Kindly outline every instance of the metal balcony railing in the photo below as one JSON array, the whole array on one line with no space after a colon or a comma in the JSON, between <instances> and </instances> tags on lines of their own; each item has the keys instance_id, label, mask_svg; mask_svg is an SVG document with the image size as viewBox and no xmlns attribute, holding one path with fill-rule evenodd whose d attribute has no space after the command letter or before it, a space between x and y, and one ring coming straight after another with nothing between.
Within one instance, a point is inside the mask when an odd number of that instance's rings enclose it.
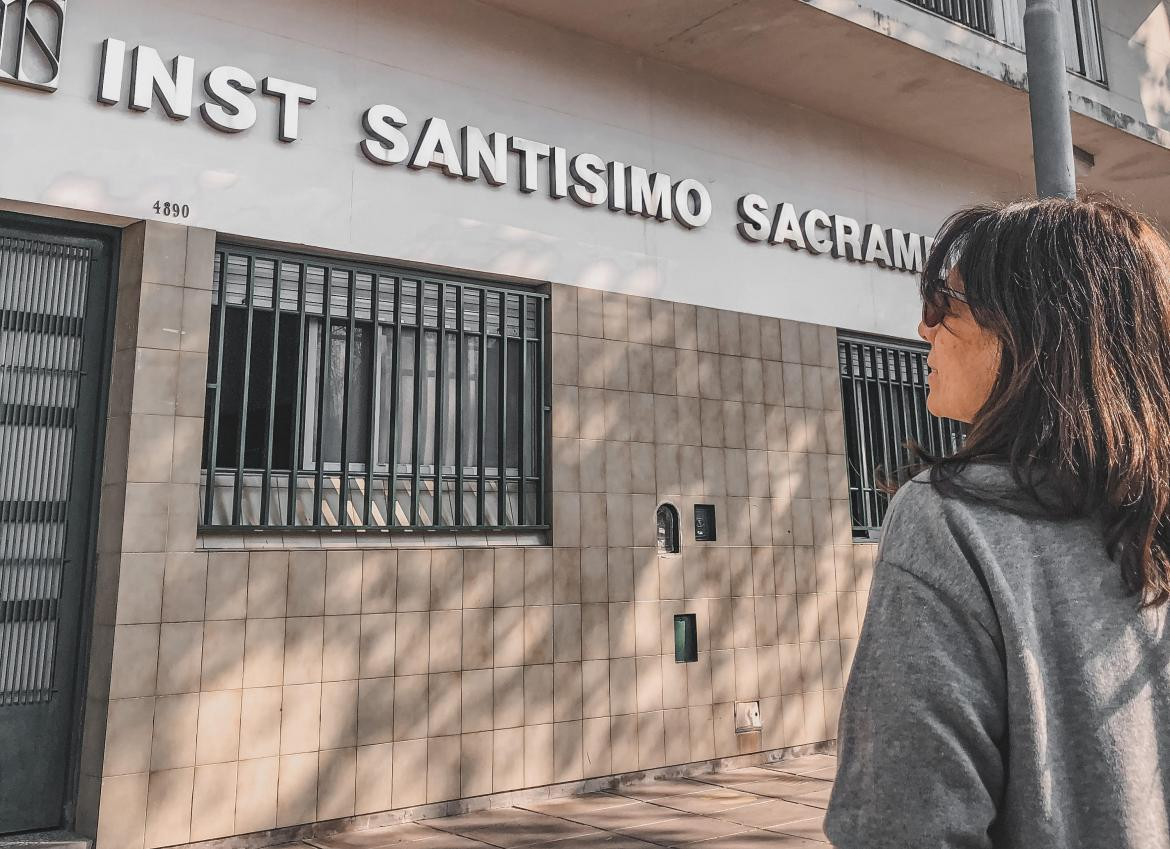
<instances>
[{"instance_id":1,"label":"metal balcony railing","mask_svg":"<svg viewBox=\"0 0 1170 849\"><path fill-rule=\"evenodd\" d=\"M906 0L912 4L935 13L989 36L995 35L993 6L997 3L993 0Z\"/></svg>"},{"instance_id":2,"label":"metal balcony railing","mask_svg":"<svg viewBox=\"0 0 1170 849\"><path fill-rule=\"evenodd\" d=\"M903 0L908 3L948 19L1020 50L1024 50L1023 15L1027 0ZM1059 0L1064 30L1067 66L1070 71L1097 83L1106 83L1106 78L1101 46L1099 21L1095 0Z\"/></svg>"}]
</instances>

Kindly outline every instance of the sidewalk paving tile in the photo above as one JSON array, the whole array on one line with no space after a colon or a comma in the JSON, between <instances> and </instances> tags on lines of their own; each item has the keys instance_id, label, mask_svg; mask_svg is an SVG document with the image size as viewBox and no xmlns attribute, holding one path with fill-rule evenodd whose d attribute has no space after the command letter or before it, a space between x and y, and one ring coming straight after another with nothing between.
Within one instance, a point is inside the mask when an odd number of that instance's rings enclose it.
<instances>
[{"instance_id":1,"label":"sidewalk paving tile","mask_svg":"<svg viewBox=\"0 0 1170 849\"><path fill-rule=\"evenodd\" d=\"M808 819L776 826L769 830L784 834L827 843L828 839L823 830L824 819L823 815Z\"/></svg>"},{"instance_id":2,"label":"sidewalk paving tile","mask_svg":"<svg viewBox=\"0 0 1170 849\"><path fill-rule=\"evenodd\" d=\"M837 766L832 766L810 771L802 774L807 778L814 778L822 780L831 781L835 780L837 771Z\"/></svg>"},{"instance_id":3,"label":"sidewalk paving tile","mask_svg":"<svg viewBox=\"0 0 1170 849\"><path fill-rule=\"evenodd\" d=\"M770 763L766 765L768 769L799 774L804 774L827 767L836 768L837 760L835 756L820 754L815 754L797 758L787 759Z\"/></svg>"},{"instance_id":4,"label":"sidewalk paving tile","mask_svg":"<svg viewBox=\"0 0 1170 849\"><path fill-rule=\"evenodd\" d=\"M782 779L741 785L736 789L748 794L754 794L761 797L782 798L787 798L815 791L825 786L831 786L831 782L803 779L790 775L787 779Z\"/></svg>"},{"instance_id":5,"label":"sidewalk paving tile","mask_svg":"<svg viewBox=\"0 0 1170 849\"><path fill-rule=\"evenodd\" d=\"M657 844L649 843L626 834L604 831L596 831L585 835L528 846L524 849L661 849Z\"/></svg>"},{"instance_id":6,"label":"sidewalk paving tile","mask_svg":"<svg viewBox=\"0 0 1170 849\"><path fill-rule=\"evenodd\" d=\"M812 785L818 783L831 783L831 779L821 779L802 774L774 772L770 778L754 782L749 782L739 787L754 787L762 785L787 786Z\"/></svg>"},{"instance_id":7,"label":"sidewalk paving tile","mask_svg":"<svg viewBox=\"0 0 1170 849\"><path fill-rule=\"evenodd\" d=\"M749 805L760 801L758 797L750 793L723 788L712 788L702 792L667 798L657 801L661 805L690 813L703 814L712 814L738 807Z\"/></svg>"},{"instance_id":8,"label":"sidewalk paving tile","mask_svg":"<svg viewBox=\"0 0 1170 849\"><path fill-rule=\"evenodd\" d=\"M781 834L774 831L758 830L751 830L693 845L692 849L825 849L826 843L795 836Z\"/></svg>"},{"instance_id":9,"label":"sidewalk paving tile","mask_svg":"<svg viewBox=\"0 0 1170 849\"><path fill-rule=\"evenodd\" d=\"M709 774L698 777L700 781L710 784L714 784L727 787L734 787L750 783L776 779L776 772L763 767L746 767L726 772Z\"/></svg>"},{"instance_id":10,"label":"sidewalk paving tile","mask_svg":"<svg viewBox=\"0 0 1170 849\"><path fill-rule=\"evenodd\" d=\"M829 845L823 831L824 812L832 790L837 760L824 754L680 779L653 779L608 790L484 810L418 822L407 822L320 838L311 838L271 849L519 849L748 849L823 849Z\"/></svg>"},{"instance_id":11,"label":"sidewalk paving tile","mask_svg":"<svg viewBox=\"0 0 1170 849\"><path fill-rule=\"evenodd\" d=\"M624 833L631 836L666 847L678 847L704 840L728 836L749 829L740 824L698 815L685 815L628 830Z\"/></svg>"},{"instance_id":12,"label":"sidewalk paving tile","mask_svg":"<svg viewBox=\"0 0 1170 849\"><path fill-rule=\"evenodd\" d=\"M588 813L631 803L629 798L608 792L599 792L578 796L567 796L535 803L524 803L517 806L527 810L552 816L565 817L575 813Z\"/></svg>"},{"instance_id":13,"label":"sidewalk paving tile","mask_svg":"<svg viewBox=\"0 0 1170 849\"><path fill-rule=\"evenodd\" d=\"M375 835L366 836L367 832L356 832L345 835L338 835L328 838L314 838L295 845L301 849L310 846L320 849L404 849L408 847L412 849L488 849L488 844L452 833L433 829L433 836L407 842L398 841L394 838L380 839Z\"/></svg>"},{"instance_id":14,"label":"sidewalk paving tile","mask_svg":"<svg viewBox=\"0 0 1170 849\"><path fill-rule=\"evenodd\" d=\"M827 783L825 786L804 792L783 796L785 800L821 808L822 810L827 809L833 785Z\"/></svg>"},{"instance_id":15,"label":"sidewalk paving tile","mask_svg":"<svg viewBox=\"0 0 1170 849\"><path fill-rule=\"evenodd\" d=\"M757 828L769 828L787 823L801 820L816 815L817 809L795 802L777 799L771 799L751 805L732 809L714 814L712 816L748 827Z\"/></svg>"},{"instance_id":16,"label":"sidewalk paving tile","mask_svg":"<svg viewBox=\"0 0 1170 849\"><path fill-rule=\"evenodd\" d=\"M545 842L558 838L566 838L589 833L595 830L590 826L557 817L537 813L517 808L497 808L449 817L424 821L425 825L506 849Z\"/></svg>"},{"instance_id":17,"label":"sidewalk paving tile","mask_svg":"<svg viewBox=\"0 0 1170 849\"><path fill-rule=\"evenodd\" d=\"M443 833L432 828L412 823L401 823L392 825L344 833L328 837L305 839L305 843L318 849L382 849L416 841L433 839Z\"/></svg>"},{"instance_id":18,"label":"sidewalk paving tile","mask_svg":"<svg viewBox=\"0 0 1170 849\"><path fill-rule=\"evenodd\" d=\"M609 807L600 810L581 813L566 814L566 818L598 828L614 831L624 830L679 816L677 811L663 806L639 801L631 801L625 805Z\"/></svg>"},{"instance_id":19,"label":"sidewalk paving tile","mask_svg":"<svg viewBox=\"0 0 1170 849\"><path fill-rule=\"evenodd\" d=\"M655 780L619 787L610 792L626 797L646 801L655 801L672 797L692 794L713 789L712 784L688 779L672 779L668 780Z\"/></svg>"}]
</instances>

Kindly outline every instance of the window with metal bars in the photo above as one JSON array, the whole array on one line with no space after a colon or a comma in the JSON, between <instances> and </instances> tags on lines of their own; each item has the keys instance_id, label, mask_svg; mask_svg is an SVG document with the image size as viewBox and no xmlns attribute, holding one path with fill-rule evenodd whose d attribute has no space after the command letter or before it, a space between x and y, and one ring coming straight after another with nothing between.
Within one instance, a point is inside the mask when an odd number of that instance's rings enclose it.
<instances>
[{"instance_id":1,"label":"window with metal bars","mask_svg":"<svg viewBox=\"0 0 1170 849\"><path fill-rule=\"evenodd\" d=\"M935 13L987 35L996 36L994 5L998 0L904 0L909 3Z\"/></svg>"},{"instance_id":2,"label":"window with metal bars","mask_svg":"<svg viewBox=\"0 0 1170 849\"><path fill-rule=\"evenodd\" d=\"M911 458L905 444L911 439L933 453L948 453L960 447L964 435L963 426L957 421L935 417L927 411L927 346L870 339L841 333L839 337L839 364L842 387L850 502L854 539L877 540L890 498L878 486L879 477L886 476L903 483L906 478L904 470Z\"/></svg>"},{"instance_id":3,"label":"window with metal bars","mask_svg":"<svg viewBox=\"0 0 1170 849\"><path fill-rule=\"evenodd\" d=\"M940 16L1018 49L1024 50L1023 17L1027 0L902 0L905 2ZM1100 24L1096 0L1056 0L1064 34L1066 65L1069 71L1095 82L1105 84L1107 79L1104 63Z\"/></svg>"},{"instance_id":4,"label":"window with metal bars","mask_svg":"<svg viewBox=\"0 0 1170 849\"><path fill-rule=\"evenodd\" d=\"M208 365L201 500L201 527L333 529L539 529L547 527L547 296L540 292L442 275L221 244L215 257L211 341Z\"/></svg>"}]
</instances>

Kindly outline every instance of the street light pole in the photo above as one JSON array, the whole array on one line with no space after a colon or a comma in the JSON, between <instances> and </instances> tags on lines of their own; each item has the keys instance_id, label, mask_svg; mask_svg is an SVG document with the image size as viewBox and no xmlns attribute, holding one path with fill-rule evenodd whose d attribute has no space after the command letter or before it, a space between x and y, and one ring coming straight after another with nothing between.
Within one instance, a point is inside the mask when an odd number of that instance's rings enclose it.
<instances>
[{"instance_id":1,"label":"street light pole","mask_svg":"<svg viewBox=\"0 0 1170 849\"><path fill-rule=\"evenodd\" d=\"M1030 109L1037 194L1039 198L1052 197L1076 198L1076 186L1066 68L1058 0L1027 0L1024 22Z\"/></svg>"}]
</instances>

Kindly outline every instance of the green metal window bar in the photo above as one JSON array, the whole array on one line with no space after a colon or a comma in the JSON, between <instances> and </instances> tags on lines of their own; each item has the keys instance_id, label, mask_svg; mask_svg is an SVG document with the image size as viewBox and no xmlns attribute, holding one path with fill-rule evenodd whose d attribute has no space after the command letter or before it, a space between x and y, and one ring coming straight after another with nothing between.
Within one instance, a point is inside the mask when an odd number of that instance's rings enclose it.
<instances>
[{"instance_id":1,"label":"green metal window bar","mask_svg":"<svg viewBox=\"0 0 1170 849\"><path fill-rule=\"evenodd\" d=\"M548 455L549 419L548 296L543 292L387 266L357 263L220 243L215 257L201 486L201 528L417 530L546 529L549 524Z\"/></svg>"},{"instance_id":2,"label":"green metal window bar","mask_svg":"<svg viewBox=\"0 0 1170 849\"><path fill-rule=\"evenodd\" d=\"M948 453L958 449L964 437L963 425L957 421L935 417L927 411L927 346L878 340L841 333L839 337L839 363L843 400L850 501L854 539L877 540L890 498L878 487L878 474L891 475L901 483L906 479L905 468L911 460L905 442L912 439L933 453Z\"/></svg>"}]
</instances>

